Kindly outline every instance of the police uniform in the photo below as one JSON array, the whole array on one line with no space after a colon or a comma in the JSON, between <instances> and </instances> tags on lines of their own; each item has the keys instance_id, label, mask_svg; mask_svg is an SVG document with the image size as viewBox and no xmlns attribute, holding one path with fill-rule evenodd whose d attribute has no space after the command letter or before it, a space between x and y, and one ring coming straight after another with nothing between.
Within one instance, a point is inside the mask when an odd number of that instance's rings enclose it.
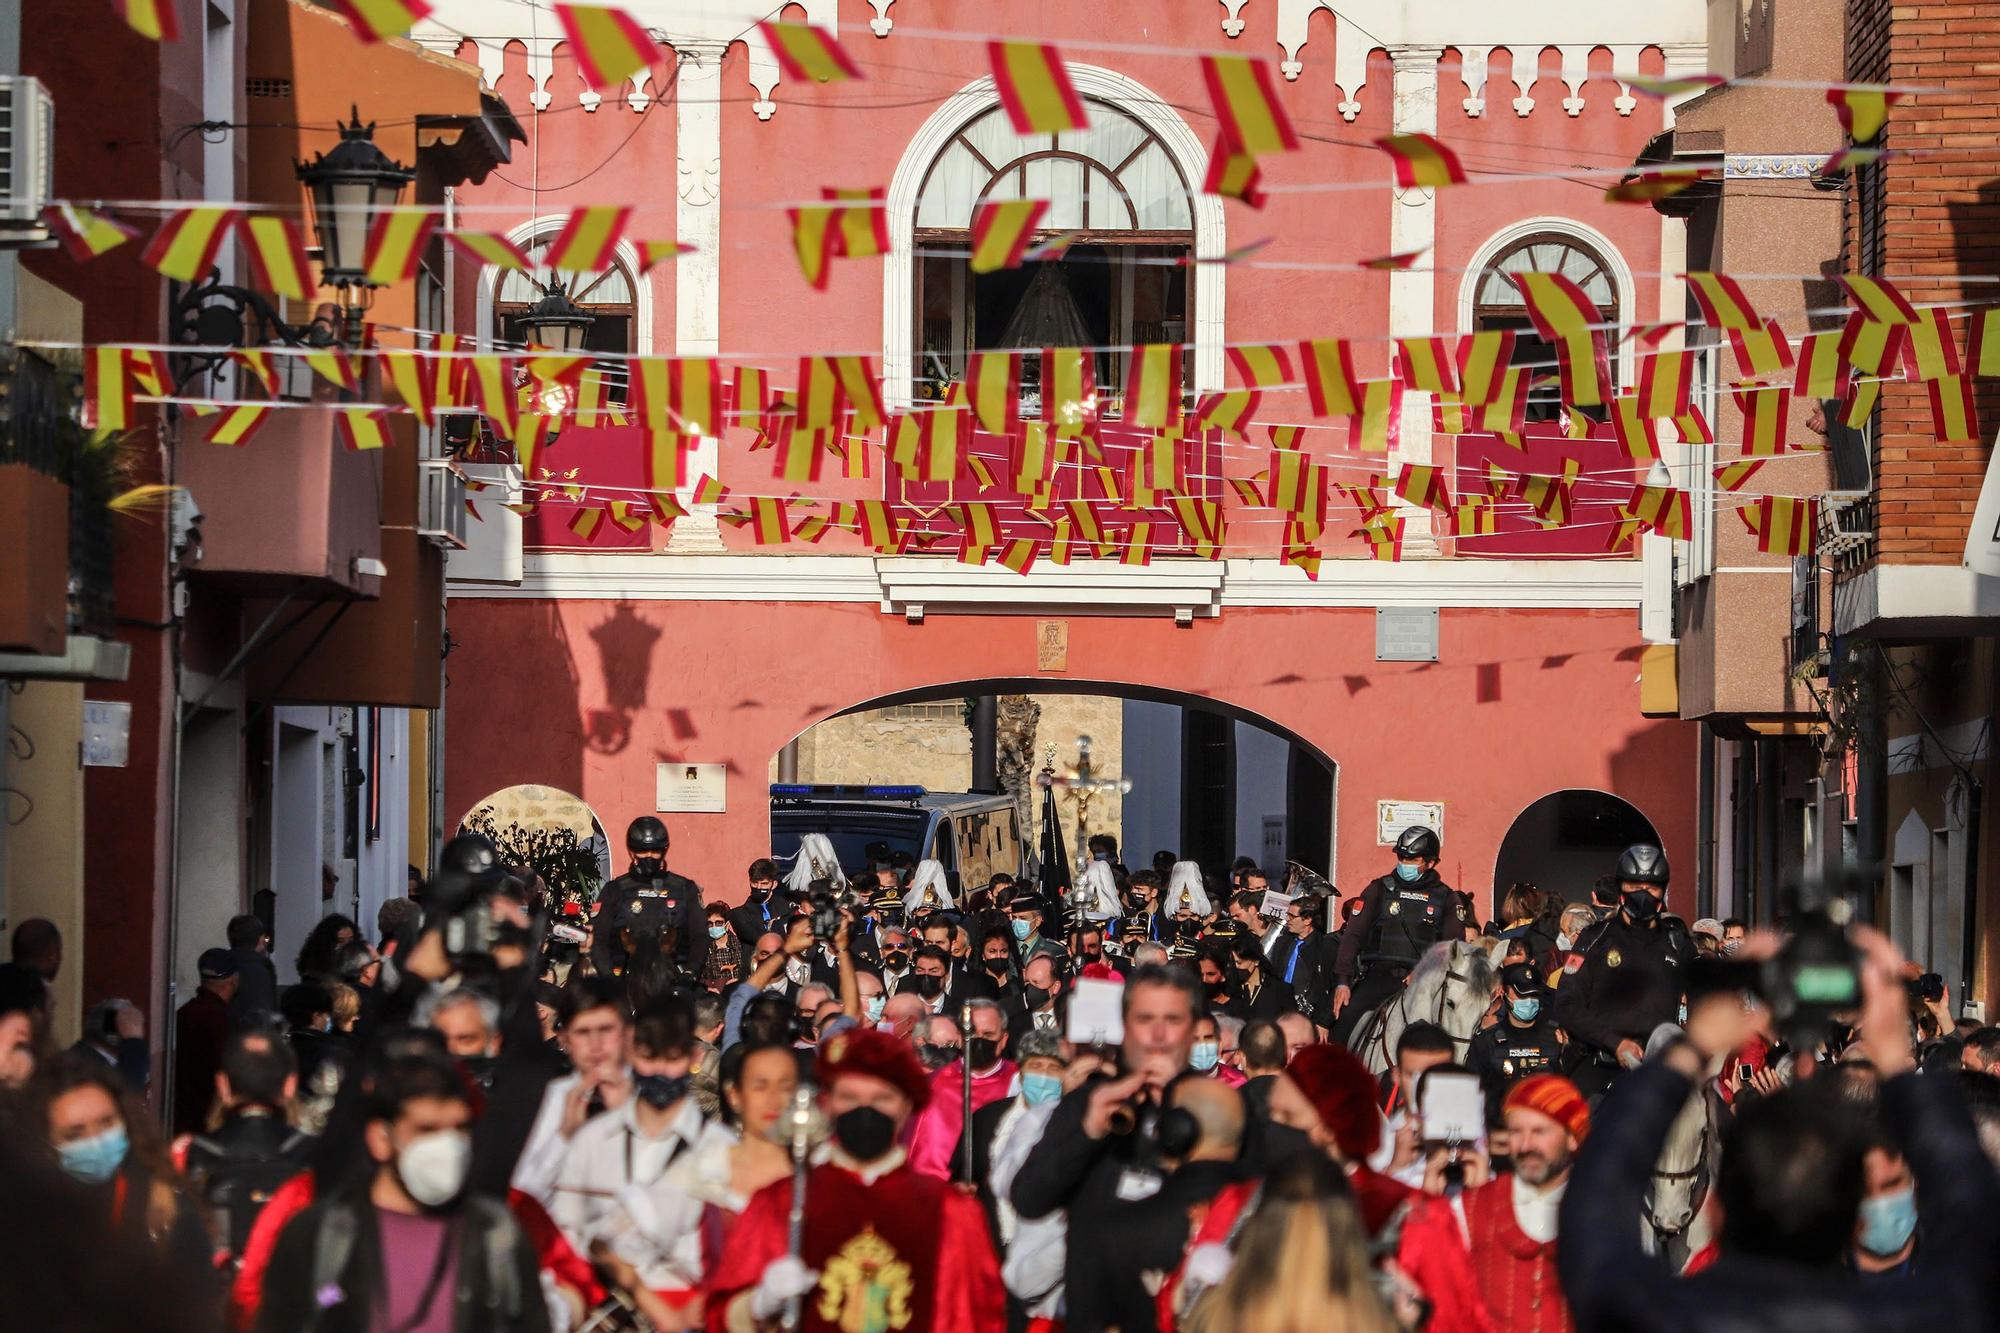
<instances>
[{"instance_id":1,"label":"police uniform","mask_svg":"<svg viewBox=\"0 0 2000 1333\"><path fill-rule=\"evenodd\" d=\"M1688 928L1678 917L1662 914L1643 924L1632 923L1622 911L1582 930L1566 957L1555 999L1555 1018L1583 1055L1573 1077L1587 1096L1604 1092L1619 1070L1616 1052L1621 1041L1633 1040L1643 1047L1659 1024L1678 1021L1695 948Z\"/></svg>"},{"instance_id":2,"label":"police uniform","mask_svg":"<svg viewBox=\"0 0 2000 1333\"><path fill-rule=\"evenodd\" d=\"M1520 1026L1504 1015L1499 1023L1477 1032L1471 1039L1466 1059L1467 1068L1479 1076L1486 1096L1488 1124L1500 1124L1501 1105L1508 1090L1522 1079L1538 1073L1560 1073L1565 1050L1560 1029L1553 1017L1545 1010L1532 1025Z\"/></svg>"},{"instance_id":3,"label":"police uniform","mask_svg":"<svg viewBox=\"0 0 2000 1333\"><path fill-rule=\"evenodd\" d=\"M592 959L598 975L608 976L623 970L627 951L620 931L629 928L635 942L649 936L672 937L675 957L683 974L690 979L698 977L707 953L706 916L700 888L692 879L664 870L648 875L636 869L609 882L602 892L593 934Z\"/></svg>"},{"instance_id":4,"label":"police uniform","mask_svg":"<svg viewBox=\"0 0 2000 1333\"><path fill-rule=\"evenodd\" d=\"M1362 890L1360 911L1344 929L1336 971L1338 984L1351 988L1349 1003L1332 1025L1331 1039L1344 1042L1354 1024L1401 988L1415 964L1435 942L1464 940L1471 932L1470 916L1461 897L1433 869L1408 882L1392 872L1371 882Z\"/></svg>"}]
</instances>

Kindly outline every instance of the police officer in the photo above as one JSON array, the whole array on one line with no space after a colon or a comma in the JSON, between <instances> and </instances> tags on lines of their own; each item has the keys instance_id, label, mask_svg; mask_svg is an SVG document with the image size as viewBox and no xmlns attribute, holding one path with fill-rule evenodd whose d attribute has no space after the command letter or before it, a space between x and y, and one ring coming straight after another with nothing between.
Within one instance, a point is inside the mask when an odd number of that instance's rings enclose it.
<instances>
[{"instance_id":1,"label":"police officer","mask_svg":"<svg viewBox=\"0 0 2000 1333\"><path fill-rule=\"evenodd\" d=\"M1620 895L1617 912L1580 932L1565 960L1555 1003L1556 1019L1583 1055L1573 1077L1587 1096L1602 1095L1622 1068L1635 1067L1643 1058L1646 1041L1660 1024L1677 1021L1695 948L1687 926L1662 910L1670 869L1661 848L1636 844L1621 854L1615 874Z\"/></svg>"},{"instance_id":2,"label":"police officer","mask_svg":"<svg viewBox=\"0 0 2000 1333\"><path fill-rule=\"evenodd\" d=\"M1331 1039L1344 1042L1358 1020L1396 992L1406 981L1415 964L1433 943L1465 939L1471 932L1470 914L1461 897L1435 873L1441 847L1437 833L1426 827L1413 825L1402 832L1393 849L1398 862L1393 872L1371 882L1361 891L1359 912L1344 929L1336 969L1338 983L1332 997Z\"/></svg>"},{"instance_id":3,"label":"police officer","mask_svg":"<svg viewBox=\"0 0 2000 1333\"><path fill-rule=\"evenodd\" d=\"M1467 1053L1466 1066L1480 1077L1486 1095L1489 1124L1499 1124L1504 1096L1514 1084L1533 1074L1560 1072L1564 1053L1563 1035L1546 1003L1546 984L1532 963L1517 963L1504 969L1501 1021L1474 1034Z\"/></svg>"},{"instance_id":4,"label":"police officer","mask_svg":"<svg viewBox=\"0 0 2000 1333\"><path fill-rule=\"evenodd\" d=\"M651 815L636 818L628 828L627 846L632 858L632 870L608 883L601 894L593 935L592 961L599 976L610 976L622 971L628 956L627 934L633 946L648 936L660 938L663 948L670 946L685 979L698 977L707 952L706 918L700 888L690 879L667 871L665 865L670 839L664 822Z\"/></svg>"}]
</instances>

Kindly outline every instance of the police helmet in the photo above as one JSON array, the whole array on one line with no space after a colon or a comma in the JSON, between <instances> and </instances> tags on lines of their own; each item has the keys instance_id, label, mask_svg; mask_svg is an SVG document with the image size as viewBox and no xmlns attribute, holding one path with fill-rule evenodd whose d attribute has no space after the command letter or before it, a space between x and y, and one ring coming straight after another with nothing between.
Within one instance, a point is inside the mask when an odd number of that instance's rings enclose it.
<instances>
[{"instance_id":1,"label":"police helmet","mask_svg":"<svg viewBox=\"0 0 2000 1333\"><path fill-rule=\"evenodd\" d=\"M1414 825L1403 830L1396 841L1394 849L1396 857L1400 860L1420 859L1425 860L1435 860L1439 857L1441 846L1437 833L1427 827Z\"/></svg>"},{"instance_id":2,"label":"police helmet","mask_svg":"<svg viewBox=\"0 0 2000 1333\"><path fill-rule=\"evenodd\" d=\"M1642 844L1629 847L1620 857L1615 876L1619 882L1644 884L1664 888L1669 883L1669 866L1663 851L1655 846Z\"/></svg>"},{"instance_id":3,"label":"police helmet","mask_svg":"<svg viewBox=\"0 0 2000 1333\"><path fill-rule=\"evenodd\" d=\"M668 831L663 822L656 817L648 815L633 820L628 829L626 844L629 851L636 853L656 852L663 853L667 850L669 842Z\"/></svg>"}]
</instances>

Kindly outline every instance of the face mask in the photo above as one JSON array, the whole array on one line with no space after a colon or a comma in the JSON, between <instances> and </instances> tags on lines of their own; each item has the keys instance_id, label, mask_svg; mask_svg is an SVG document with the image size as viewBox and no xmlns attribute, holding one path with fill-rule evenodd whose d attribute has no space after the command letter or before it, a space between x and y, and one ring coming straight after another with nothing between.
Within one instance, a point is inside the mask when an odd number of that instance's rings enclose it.
<instances>
[{"instance_id":1,"label":"face mask","mask_svg":"<svg viewBox=\"0 0 2000 1333\"><path fill-rule=\"evenodd\" d=\"M864 1000L864 1011L869 1022L873 1023L881 1020L885 1011L886 997L882 996L870 996Z\"/></svg>"},{"instance_id":2,"label":"face mask","mask_svg":"<svg viewBox=\"0 0 2000 1333\"><path fill-rule=\"evenodd\" d=\"M1086 963L1100 962L1103 958L1103 954L1102 950L1085 950L1082 956Z\"/></svg>"},{"instance_id":3,"label":"face mask","mask_svg":"<svg viewBox=\"0 0 2000 1333\"><path fill-rule=\"evenodd\" d=\"M1624 893L1622 899L1624 909L1634 923L1644 923L1653 919L1660 910L1660 899L1650 892L1634 891Z\"/></svg>"},{"instance_id":4,"label":"face mask","mask_svg":"<svg viewBox=\"0 0 2000 1333\"><path fill-rule=\"evenodd\" d=\"M1558 951L1566 951L1573 947L1574 939L1572 935L1559 932L1555 938L1556 947Z\"/></svg>"},{"instance_id":5,"label":"face mask","mask_svg":"<svg viewBox=\"0 0 2000 1333\"><path fill-rule=\"evenodd\" d=\"M1510 1003L1510 1012L1515 1020L1522 1023L1533 1023L1538 1017L1541 1010L1542 1000L1538 997L1513 999Z\"/></svg>"},{"instance_id":6,"label":"face mask","mask_svg":"<svg viewBox=\"0 0 2000 1333\"><path fill-rule=\"evenodd\" d=\"M1413 882L1420 878L1423 872L1421 864L1399 862L1395 869L1396 877L1405 882Z\"/></svg>"},{"instance_id":7,"label":"face mask","mask_svg":"<svg viewBox=\"0 0 2000 1333\"><path fill-rule=\"evenodd\" d=\"M442 1130L416 1137L397 1154L396 1171L405 1189L418 1203L431 1208L441 1207L456 1198L462 1189L470 1163L472 1148L469 1134L458 1130Z\"/></svg>"},{"instance_id":8,"label":"face mask","mask_svg":"<svg viewBox=\"0 0 2000 1333\"><path fill-rule=\"evenodd\" d=\"M896 1127L890 1116L872 1107L863 1106L850 1109L834 1119L832 1131L836 1141L847 1154L858 1162L871 1162L885 1155L893 1144Z\"/></svg>"},{"instance_id":9,"label":"face mask","mask_svg":"<svg viewBox=\"0 0 2000 1333\"><path fill-rule=\"evenodd\" d=\"M1866 1199L1860 1205L1861 1232L1857 1244L1869 1254L1886 1258L1900 1252L1913 1235L1918 1219L1913 1187Z\"/></svg>"},{"instance_id":10,"label":"face mask","mask_svg":"<svg viewBox=\"0 0 2000 1333\"><path fill-rule=\"evenodd\" d=\"M914 981L916 993L923 998L932 999L940 995L944 989L944 977L927 974L916 974Z\"/></svg>"},{"instance_id":11,"label":"face mask","mask_svg":"<svg viewBox=\"0 0 2000 1333\"><path fill-rule=\"evenodd\" d=\"M1032 924L1026 918L1013 918L1011 923L1012 934L1016 940L1025 941L1032 932Z\"/></svg>"},{"instance_id":12,"label":"face mask","mask_svg":"<svg viewBox=\"0 0 2000 1333\"><path fill-rule=\"evenodd\" d=\"M637 1097L655 1110L663 1110L686 1097L692 1078L687 1075L674 1077L658 1074L637 1074L634 1078L634 1092Z\"/></svg>"},{"instance_id":13,"label":"face mask","mask_svg":"<svg viewBox=\"0 0 2000 1333\"><path fill-rule=\"evenodd\" d=\"M1062 1095L1061 1078L1045 1074L1024 1074L1022 1078L1022 1097L1030 1105L1042 1105L1058 1101Z\"/></svg>"},{"instance_id":14,"label":"face mask","mask_svg":"<svg viewBox=\"0 0 2000 1333\"><path fill-rule=\"evenodd\" d=\"M664 869L664 856L642 855L634 857L633 865L635 873L642 876L652 876L657 875Z\"/></svg>"},{"instance_id":15,"label":"face mask","mask_svg":"<svg viewBox=\"0 0 2000 1333\"><path fill-rule=\"evenodd\" d=\"M998 1060L998 1044L996 1040L974 1037L969 1044L969 1056L972 1068L976 1071L991 1068Z\"/></svg>"},{"instance_id":16,"label":"face mask","mask_svg":"<svg viewBox=\"0 0 2000 1333\"><path fill-rule=\"evenodd\" d=\"M85 1184L102 1184L112 1179L127 1156L129 1144L126 1129L121 1125L91 1137L62 1144L58 1149L59 1161L62 1169L73 1178Z\"/></svg>"},{"instance_id":17,"label":"face mask","mask_svg":"<svg viewBox=\"0 0 2000 1333\"><path fill-rule=\"evenodd\" d=\"M890 951L883 954L883 962L886 969L899 972L908 968L909 956L905 951Z\"/></svg>"},{"instance_id":18,"label":"face mask","mask_svg":"<svg viewBox=\"0 0 2000 1333\"><path fill-rule=\"evenodd\" d=\"M1024 988L1024 1002L1029 1010L1038 1010L1044 1007L1052 997L1052 990L1040 987L1029 986Z\"/></svg>"},{"instance_id":19,"label":"face mask","mask_svg":"<svg viewBox=\"0 0 2000 1333\"><path fill-rule=\"evenodd\" d=\"M983 966L987 971L996 975L1003 975L1008 969L1008 959L1004 956L991 956L983 959Z\"/></svg>"},{"instance_id":20,"label":"face mask","mask_svg":"<svg viewBox=\"0 0 2000 1333\"><path fill-rule=\"evenodd\" d=\"M771 896L771 889L753 885L749 890L749 898L755 902L763 902Z\"/></svg>"},{"instance_id":21,"label":"face mask","mask_svg":"<svg viewBox=\"0 0 2000 1333\"><path fill-rule=\"evenodd\" d=\"M1192 1047L1190 1062L1193 1069L1203 1072L1213 1071L1219 1060L1219 1042L1195 1042Z\"/></svg>"},{"instance_id":22,"label":"face mask","mask_svg":"<svg viewBox=\"0 0 2000 1333\"><path fill-rule=\"evenodd\" d=\"M959 1053L956 1047L925 1042L918 1044L917 1051L920 1060L927 1069L934 1070L940 1069L956 1060Z\"/></svg>"},{"instance_id":23,"label":"face mask","mask_svg":"<svg viewBox=\"0 0 2000 1333\"><path fill-rule=\"evenodd\" d=\"M1738 938L1725 939L1721 945L1721 951L1725 956L1733 955L1737 952L1742 941Z\"/></svg>"},{"instance_id":24,"label":"face mask","mask_svg":"<svg viewBox=\"0 0 2000 1333\"><path fill-rule=\"evenodd\" d=\"M707 927L708 936L712 939L719 940L725 937L728 932L725 924L712 924Z\"/></svg>"}]
</instances>

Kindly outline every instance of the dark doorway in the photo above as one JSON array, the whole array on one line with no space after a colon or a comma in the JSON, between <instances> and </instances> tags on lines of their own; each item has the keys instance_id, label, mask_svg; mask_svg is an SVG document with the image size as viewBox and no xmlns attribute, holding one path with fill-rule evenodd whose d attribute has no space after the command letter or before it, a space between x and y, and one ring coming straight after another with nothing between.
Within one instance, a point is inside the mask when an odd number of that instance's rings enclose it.
<instances>
[{"instance_id":1,"label":"dark doorway","mask_svg":"<svg viewBox=\"0 0 2000 1333\"><path fill-rule=\"evenodd\" d=\"M1530 883L1569 902L1588 902L1593 881L1613 870L1620 851L1639 842L1658 845L1659 835L1644 815L1629 803L1613 795L1589 789L1567 789L1546 795L1525 808L1515 819L1499 848L1490 894L1483 907L1487 915L1497 910L1497 899L1513 883Z\"/></svg>"},{"instance_id":2,"label":"dark doorway","mask_svg":"<svg viewBox=\"0 0 2000 1333\"><path fill-rule=\"evenodd\" d=\"M1294 744L1289 753L1287 784L1287 839L1289 858L1324 876L1328 875L1334 831L1334 774L1332 769Z\"/></svg>"},{"instance_id":3,"label":"dark doorway","mask_svg":"<svg viewBox=\"0 0 2000 1333\"><path fill-rule=\"evenodd\" d=\"M1233 720L1222 714L1189 708L1183 710L1182 815L1181 858L1199 861L1204 867L1228 867L1235 854L1235 728Z\"/></svg>"}]
</instances>

